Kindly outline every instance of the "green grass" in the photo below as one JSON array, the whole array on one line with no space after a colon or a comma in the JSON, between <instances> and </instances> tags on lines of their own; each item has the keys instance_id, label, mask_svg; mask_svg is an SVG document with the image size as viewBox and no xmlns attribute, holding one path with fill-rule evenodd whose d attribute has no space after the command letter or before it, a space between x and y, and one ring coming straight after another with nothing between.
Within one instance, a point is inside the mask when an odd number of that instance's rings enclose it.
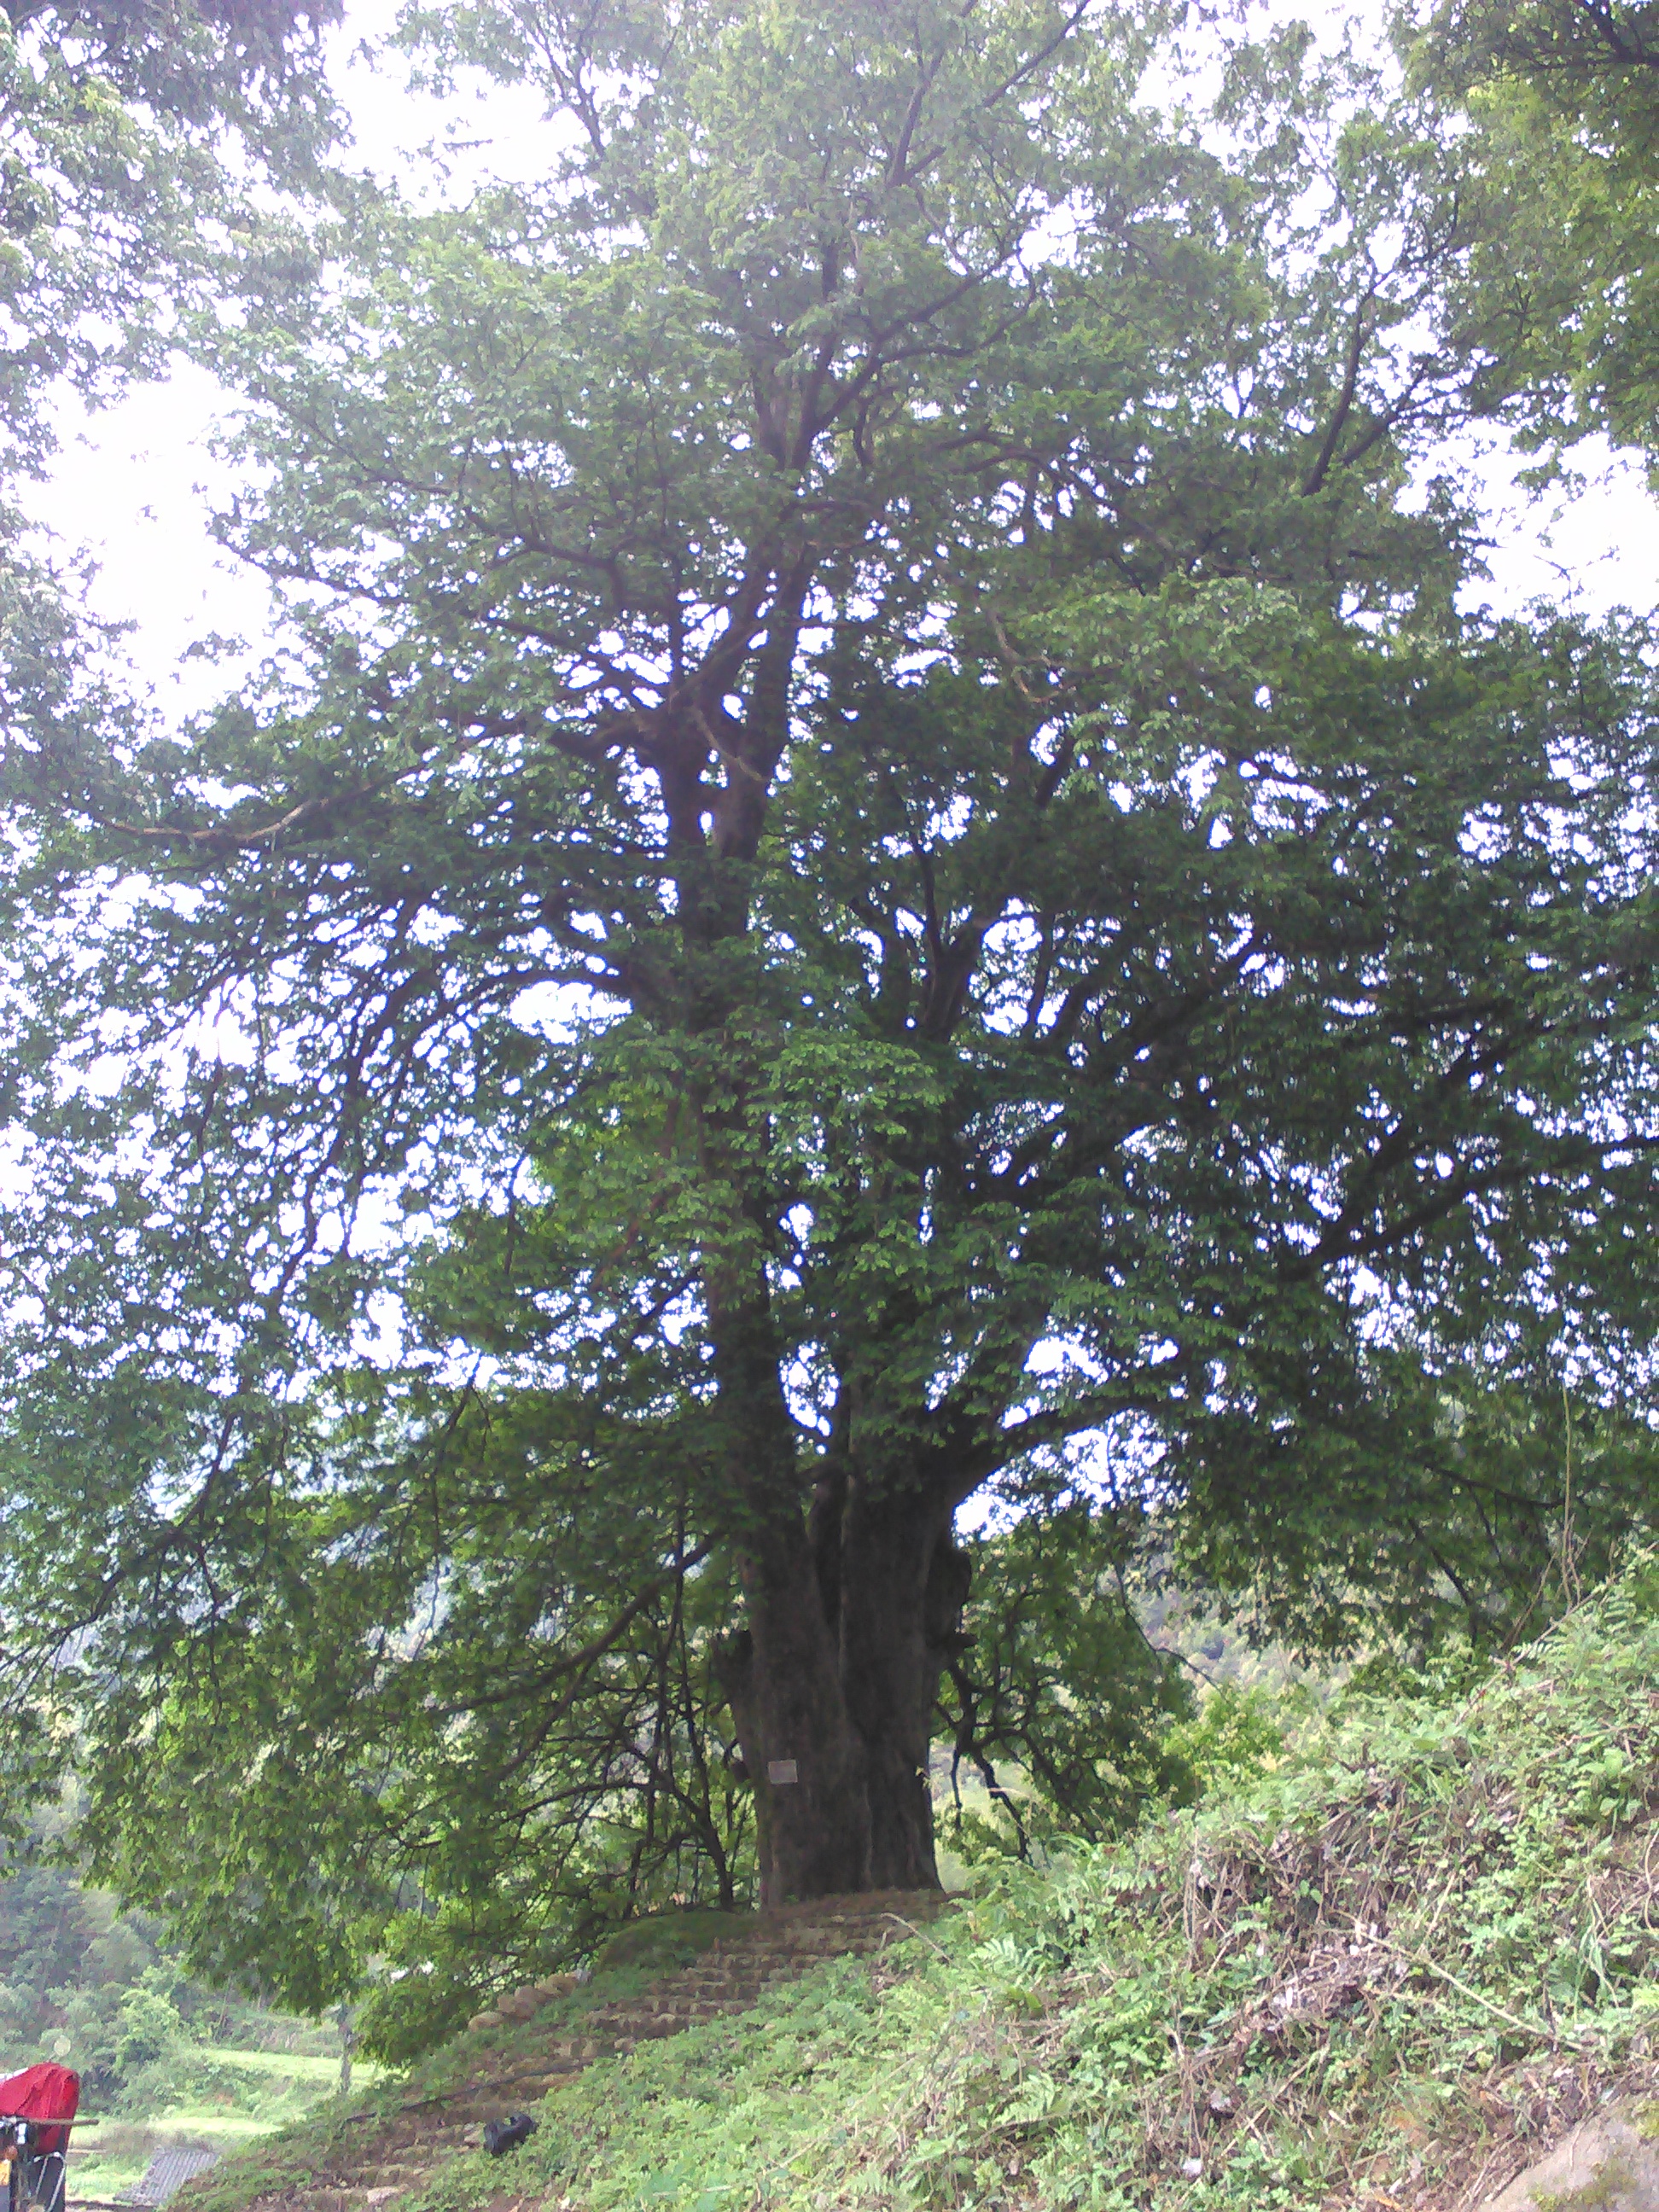
<instances>
[{"instance_id":1,"label":"green grass","mask_svg":"<svg viewBox=\"0 0 1659 2212\"><path fill-rule=\"evenodd\" d=\"M1659 1562L1649 1557L1468 1698L1346 1697L1271 1773L1197 1812L1150 1817L1132 1838L1039 1871L1013 1868L989 1878L959 1912L876 1970L844 1961L819 1969L740 2021L712 2022L589 2070L543 2107L541 2131L507 2163L468 2154L437 2172L420 2203L432 2212L474 2212L507 2189L562 2212L825 2212L825 2207L1091 2206L1111 2212L1249 2212L1448 2203L1462 2189L1496 2190L1537 2146L1614 2088L1653 2088L1659 2009ZM259 2147L260 2172L307 2164L341 2113ZM234 2212L255 2191L234 2165L196 2212ZM422 2069L434 2083L483 2036ZM621 1990L622 1974L596 1977L586 2000Z\"/></svg>"},{"instance_id":2,"label":"green grass","mask_svg":"<svg viewBox=\"0 0 1659 2212\"><path fill-rule=\"evenodd\" d=\"M213 2106L181 2103L157 2113L154 2124L157 2131L178 2139L201 2140L231 2145L270 2135L284 2122L281 2119L225 2111Z\"/></svg>"},{"instance_id":3,"label":"green grass","mask_svg":"<svg viewBox=\"0 0 1659 2212\"><path fill-rule=\"evenodd\" d=\"M76 2130L70 2197L118 2197L139 2179L157 2150L183 2144L209 2146L224 2155L241 2151L303 2118L335 2092L339 2073L338 2056L206 2046L200 2055L215 2073L242 2080L212 2100L198 2096L162 2107L145 2124L118 2120L82 2124ZM380 2081L383 2069L356 2061L353 2078L367 2089Z\"/></svg>"},{"instance_id":4,"label":"green grass","mask_svg":"<svg viewBox=\"0 0 1659 2212\"><path fill-rule=\"evenodd\" d=\"M331 2086L337 2081L341 2063L338 2053L314 2054L213 2045L208 2053L215 2065L305 2084L324 2082ZM353 2078L363 2077L365 2083L377 2080L384 2069L373 2061L353 2058Z\"/></svg>"},{"instance_id":5,"label":"green grass","mask_svg":"<svg viewBox=\"0 0 1659 2212\"><path fill-rule=\"evenodd\" d=\"M157 2151L180 2145L211 2147L223 2154L243 2149L260 2128L239 2128L221 2112L181 2107L151 2124L113 2123L94 2131L84 2131L70 2163L70 2197L72 2203L81 2197L119 2197L140 2179Z\"/></svg>"},{"instance_id":6,"label":"green grass","mask_svg":"<svg viewBox=\"0 0 1659 2212\"><path fill-rule=\"evenodd\" d=\"M659 1973L689 1962L732 1928L733 1915L709 1908L659 1912L623 1925L601 1948L594 1961L597 1974L623 1967L643 1968Z\"/></svg>"}]
</instances>

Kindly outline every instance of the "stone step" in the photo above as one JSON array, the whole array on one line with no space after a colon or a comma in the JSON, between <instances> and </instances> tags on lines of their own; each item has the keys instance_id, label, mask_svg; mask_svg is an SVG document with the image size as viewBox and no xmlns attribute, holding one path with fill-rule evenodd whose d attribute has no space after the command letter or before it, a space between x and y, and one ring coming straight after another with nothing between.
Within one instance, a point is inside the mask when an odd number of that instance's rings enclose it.
<instances>
[{"instance_id":1,"label":"stone step","mask_svg":"<svg viewBox=\"0 0 1659 2212\"><path fill-rule=\"evenodd\" d=\"M538 2052L536 2059L527 2059L521 2069L507 2075L496 2075L493 2081L480 2081L475 2093L482 2097L491 2090L526 2089L535 2081L567 2081L597 2060L611 2057L611 2048L607 2043L603 2051L588 2051L579 2057L549 2057Z\"/></svg>"},{"instance_id":2,"label":"stone step","mask_svg":"<svg viewBox=\"0 0 1659 2212\"><path fill-rule=\"evenodd\" d=\"M572 2078L581 2072L593 2061L590 2058L540 2059L521 2070L501 2077L495 2083L480 2086L480 2094L487 2087L527 2096L536 2094L538 2084L555 2083Z\"/></svg>"},{"instance_id":3,"label":"stone step","mask_svg":"<svg viewBox=\"0 0 1659 2212\"><path fill-rule=\"evenodd\" d=\"M880 1901L829 1913L814 1910L733 1929L684 1967L654 1976L637 1995L589 2006L525 2033L548 2002L573 1996L581 1985L575 1976L552 1977L509 1993L472 2025L512 2027L520 2033L498 2051L476 2054L467 2078L431 2096L410 2098L400 2108L389 2136L353 2145L362 2160L356 2171L325 2172L308 2186L261 2197L250 2212L392 2212L396 2201L427 2187L449 2158L477 2144L486 2123L533 2107L594 2061L668 2038L695 2024L750 2010L769 1994L835 1957L865 1958L908 1937L909 1923L932 1920L947 1907L945 1900L908 1899L895 1894L892 1909Z\"/></svg>"}]
</instances>

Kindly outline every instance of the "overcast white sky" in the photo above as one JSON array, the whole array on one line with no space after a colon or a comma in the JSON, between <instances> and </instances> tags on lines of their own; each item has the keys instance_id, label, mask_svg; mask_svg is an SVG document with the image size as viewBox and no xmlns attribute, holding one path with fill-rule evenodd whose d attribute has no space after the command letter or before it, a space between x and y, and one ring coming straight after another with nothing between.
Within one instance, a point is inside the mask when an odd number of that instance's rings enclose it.
<instances>
[{"instance_id":1,"label":"overcast white sky","mask_svg":"<svg viewBox=\"0 0 1659 2212\"><path fill-rule=\"evenodd\" d=\"M258 640L268 605L264 582L216 550L206 528L212 504L228 499L233 481L207 450L207 435L227 401L204 373L181 368L167 384L139 389L119 406L93 417L65 416L66 447L50 484L32 489L28 504L67 544L93 546L102 566L94 596L100 613L136 623L129 650L170 719L205 705L226 688L227 672L180 658L191 641L213 631ZM1600 476L1576 499L1539 506L1513 490L1510 467L1490 465L1492 582L1474 594L1503 609L1517 609L1536 597L1576 600L1587 610L1659 608L1659 513L1636 468L1601 454ZM538 173L547 163L550 129L532 103L507 100L499 91L459 116L410 95L396 58L378 70L355 53L362 40L391 29L397 0L348 0L350 19L334 40L337 73L355 118L357 161L380 173L410 169L412 151L459 123L479 168L509 174Z\"/></svg>"}]
</instances>

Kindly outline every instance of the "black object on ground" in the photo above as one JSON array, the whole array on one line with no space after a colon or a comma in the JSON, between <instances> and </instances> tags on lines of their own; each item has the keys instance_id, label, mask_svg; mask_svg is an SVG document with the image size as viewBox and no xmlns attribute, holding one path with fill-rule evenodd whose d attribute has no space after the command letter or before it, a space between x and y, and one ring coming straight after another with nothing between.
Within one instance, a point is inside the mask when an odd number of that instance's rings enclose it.
<instances>
[{"instance_id":1,"label":"black object on ground","mask_svg":"<svg viewBox=\"0 0 1659 2212\"><path fill-rule=\"evenodd\" d=\"M485 2125L483 2134L483 2147L489 2154L496 2156L518 2147L536 2130L538 2123L531 2115L520 2113L513 2115L503 2120L490 2121Z\"/></svg>"}]
</instances>

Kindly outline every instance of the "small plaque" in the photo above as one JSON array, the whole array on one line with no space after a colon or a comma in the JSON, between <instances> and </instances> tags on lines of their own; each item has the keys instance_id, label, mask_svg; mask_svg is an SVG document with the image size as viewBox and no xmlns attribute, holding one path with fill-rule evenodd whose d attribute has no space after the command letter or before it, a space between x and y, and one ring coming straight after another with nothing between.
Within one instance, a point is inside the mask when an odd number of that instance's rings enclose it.
<instances>
[{"instance_id":1,"label":"small plaque","mask_svg":"<svg viewBox=\"0 0 1659 2212\"><path fill-rule=\"evenodd\" d=\"M794 1759L768 1761L768 1781L774 1785L794 1784L798 1784L798 1765Z\"/></svg>"}]
</instances>

